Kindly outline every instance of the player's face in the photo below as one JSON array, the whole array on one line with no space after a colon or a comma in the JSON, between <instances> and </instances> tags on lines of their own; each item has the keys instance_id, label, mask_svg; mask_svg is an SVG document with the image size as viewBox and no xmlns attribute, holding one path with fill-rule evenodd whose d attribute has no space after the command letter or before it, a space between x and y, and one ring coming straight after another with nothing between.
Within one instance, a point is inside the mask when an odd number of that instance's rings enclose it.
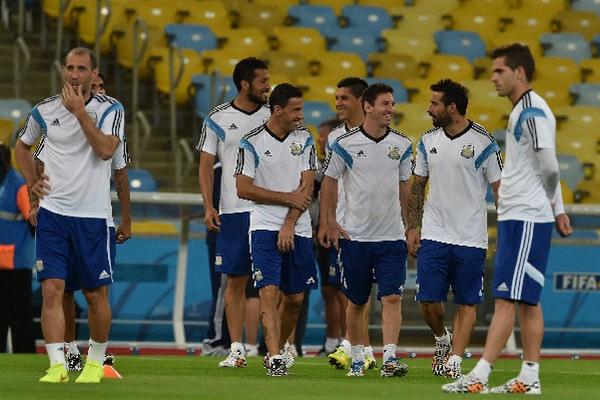
<instances>
[{"instance_id":1,"label":"player's face","mask_svg":"<svg viewBox=\"0 0 600 400\"><path fill-rule=\"evenodd\" d=\"M432 96L430 101L430 105L428 109L428 113L432 118L432 122L434 127L445 127L449 125L452 121L452 119L448 112L447 108L444 104L442 100L444 92L432 92Z\"/></svg>"},{"instance_id":2,"label":"player's face","mask_svg":"<svg viewBox=\"0 0 600 400\"><path fill-rule=\"evenodd\" d=\"M250 85L248 93L248 99L253 102L257 104L265 104L268 102L268 98L271 88L269 82L269 77L268 70L264 69L256 69L254 78Z\"/></svg>"},{"instance_id":3,"label":"player's face","mask_svg":"<svg viewBox=\"0 0 600 400\"><path fill-rule=\"evenodd\" d=\"M302 123L304 116L303 111L303 107L304 103L303 98L299 97L292 97L288 102L285 107L279 108L280 112L280 119L282 123L282 127L285 131L290 132L294 131Z\"/></svg>"},{"instance_id":4,"label":"player's face","mask_svg":"<svg viewBox=\"0 0 600 400\"><path fill-rule=\"evenodd\" d=\"M515 89L518 83L517 70L513 70L505 63L505 57L498 57L493 60L491 81L494 83L497 92L499 96L509 96Z\"/></svg>"},{"instance_id":5,"label":"player's face","mask_svg":"<svg viewBox=\"0 0 600 400\"><path fill-rule=\"evenodd\" d=\"M91 90L92 92L100 94L105 94L105 90L103 81L99 76L95 76L97 77L92 81Z\"/></svg>"},{"instance_id":6,"label":"player's face","mask_svg":"<svg viewBox=\"0 0 600 400\"><path fill-rule=\"evenodd\" d=\"M84 53L84 54L69 54L63 67L64 81L72 87L76 92L81 84L82 87L82 92L84 96L90 93L92 82L97 76L97 70L92 70L91 65L91 61L89 55Z\"/></svg>"},{"instance_id":7,"label":"player's face","mask_svg":"<svg viewBox=\"0 0 600 400\"><path fill-rule=\"evenodd\" d=\"M358 98L353 95L350 88L344 87L337 89L335 97L336 99L336 108L338 115L339 119L344 121L348 121L351 117L357 113L362 113L362 102L360 97Z\"/></svg>"},{"instance_id":8,"label":"player's face","mask_svg":"<svg viewBox=\"0 0 600 400\"><path fill-rule=\"evenodd\" d=\"M395 101L394 103L393 93L380 93L376 98L374 104L372 105L365 101L365 110L372 120L373 119L378 122L379 126L389 126L391 122L393 117Z\"/></svg>"}]
</instances>

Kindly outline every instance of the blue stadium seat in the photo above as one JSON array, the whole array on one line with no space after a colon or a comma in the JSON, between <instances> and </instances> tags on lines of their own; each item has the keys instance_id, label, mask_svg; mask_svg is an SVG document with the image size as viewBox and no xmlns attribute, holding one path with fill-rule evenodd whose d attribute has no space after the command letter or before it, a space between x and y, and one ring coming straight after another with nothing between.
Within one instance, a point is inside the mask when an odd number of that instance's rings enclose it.
<instances>
[{"instance_id":1,"label":"blue stadium seat","mask_svg":"<svg viewBox=\"0 0 600 400\"><path fill-rule=\"evenodd\" d=\"M156 181L149 171L142 169L128 169L129 185L131 191L142 192L154 192L158 190L158 185Z\"/></svg>"},{"instance_id":2,"label":"blue stadium seat","mask_svg":"<svg viewBox=\"0 0 600 400\"><path fill-rule=\"evenodd\" d=\"M574 105L581 105L600 106L600 84L582 83L571 85L569 90L571 94L574 98Z\"/></svg>"},{"instance_id":3,"label":"blue stadium seat","mask_svg":"<svg viewBox=\"0 0 600 400\"><path fill-rule=\"evenodd\" d=\"M223 76L216 74L209 75L205 74L197 74L192 77L192 84L195 88L195 111L198 117L202 118L206 116L215 106L231 100L235 97L237 92L233 80L230 76Z\"/></svg>"},{"instance_id":4,"label":"blue stadium seat","mask_svg":"<svg viewBox=\"0 0 600 400\"><path fill-rule=\"evenodd\" d=\"M336 113L333 111L328 103L317 101L304 101L304 124L305 126L309 125L318 126L322 123L328 120L332 119L336 117Z\"/></svg>"},{"instance_id":5,"label":"blue stadium seat","mask_svg":"<svg viewBox=\"0 0 600 400\"><path fill-rule=\"evenodd\" d=\"M560 175L561 180L567 183L568 187L573 191L577 189L578 183L582 181L584 177L584 173L582 164L579 160L575 155L562 154L558 154L557 157L559 163Z\"/></svg>"},{"instance_id":6,"label":"blue stadium seat","mask_svg":"<svg viewBox=\"0 0 600 400\"><path fill-rule=\"evenodd\" d=\"M388 13L385 8L372 6L349 5L342 9L342 14L348 23L348 27L359 27L370 31L377 35L379 35L382 30L394 28L394 22L392 18Z\"/></svg>"},{"instance_id":7,"label":"blue stadium seat","mask_svg":"<svg viewBox=\"0 0 600 400\"><path fill-rule=\"evenodd\" d=\"M486 45L478 33L469 31L446 30L442 30L435 32L434 37L437 47L438 53L443 54L459 55L464 57L472 63L475 59L486 56Z\"/></svg>"},{"instance_id":8,"label":"blue stadium seat","mask_svg":"<svg viewBox=\"0 0 600 400\"><path fill-rule=\"evenodd\" d=\"M338 26L338 20L333 8L329 6L309 5L300 4L300 5L293 6L288 9L288 15L292 20L295 25L306 27L314 28L322 32L327 28L334 26Z\"/></svg>"},{"instance_id":9,"label":"blue stadium seat","mask_svg":"<svg viewBox=\"0 0 600 400\"><path fill-rule=\"evenodd\" d=\"M574 10L585 11L590 11L595 12L600 15L600 1L596 0L571 0L570 3L571 3L570 8Z\"/></svg>"},{"instance_id":10,"label":"blue stadium seat","mask_svg":"<svg viewBox=\"0 0 600 400\"><path fill-rule=\"evenodd\" d=\"M592 56L590 45L582 35L578 33L562 32L557 33L551 33L540 35L540 43L544 50L544 56L553 56L570 58L579 63L584 59L591 58Z\"/></svg>"},{"instance_id":11,"label":"blue stadium seat","mask_svg":"<svg viewBox=\"0 0 600 400\"><path fill-rule=\"evenodd\" d=\"M186 48L201 52L208 49L213 49L217 48L217 40L213 32L208 26L192 24L170 24L165 27L165 33L171 42L181 48Z\"/></svg>"},{"instance_id":12,"label":"blue stadium seat","mask_svg":"<svg viewBox=\"0 0 600 400\"><path fill-rule=\"evenodd\" d=\"M394 91L393 95L395 103L404 103L409 101L408 91L404 85L400 81L393 79L379 78L375 77L371 77L365 79L369 85L376 83L384 83L392 87Z\"/></svg>"},{"instance_id":13,"label":"blue stadium seat","mask_svg":"<svg viewBox=\"0 0 600 400\"><path fill-rule=\"evenodd\" d=\"M21 124L25 120L32 108L32 105L27 100L21 99L0 99L0 118L12 120L14 125L14 130L18 129Z\"/></svg>"},{"instance_id":14,"label":"blue stadium seat","mask_svg":"<svg viewBox=\"0 0 600 400\"><path fill-rule=\"evenodd\" d=\"M329 44L328 49L334 51L354 53L360 56L365 62L368 61L369 54L380 51L379 46L378 36L369 30L362 28L344 28L334 27L324 31L324 35L328 40Z\"/></svg>"},{"instance_id":15,"label":"blue stadium seat","mask_svg":"<svg viewBox=\"0 0 600 400\"><path fill-rule=\"evenodd\" d=\"M591 44L595 49L596 54L600 54L600 34L594 36L591 41Z\"/></svg>"}]
</instances>

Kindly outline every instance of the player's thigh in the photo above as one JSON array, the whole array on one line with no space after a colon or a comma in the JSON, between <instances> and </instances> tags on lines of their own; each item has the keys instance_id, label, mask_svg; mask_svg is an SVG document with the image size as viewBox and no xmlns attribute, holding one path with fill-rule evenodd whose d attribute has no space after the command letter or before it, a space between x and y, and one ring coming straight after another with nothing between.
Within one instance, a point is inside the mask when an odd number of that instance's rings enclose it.
<instances>
[{"instance_id":1,"label":"player's thigh","mask_svg":"<svg viewBox=\"0 0 600 400\"><path fill-rule=\"evenodd\" d=\"M451 268L451 273L450 280L454 297L454 303L458 304L467 305L479 304L483 302L483 280L485 265L486 250L481 248L452 245Z\"/></svg>"},{"instance_id":2,"label":"player's thigh","mask_svg":"<svg viewBox=\"0 0 600 400\"><path fill-rule=\"evenodd\" d=\"M283 261L282 268L281 291L286 294L295 294L304 292L306 290L316 288L317 284L317 273L315 263L315 258L313 248L313 242L311 238L295 235L294 240L294 246L293 250L282 254Z\"/></svg>"},{"instance_id":3,"label":"player's thigh","mask_svg":"<svg viewBox=\"0 0 600 400\"><path fill-rule=\"evenodd\" d=\"M278 232L274 231L261 230L251 231L252 276L256 290L269 285L273 285L279 287L281 282L281 272L282 258L277 246L277 240Z\"/></svg>"},{"instance_id":4,"label":"player's thigh","mask_svg":"<svg viewBox=\"0 0 600 400\"><path fill-rule=\"evenodd\" d=\"M71 218L53 213L41 207L38 212L36 231L36 268L38 281L52 278L66 280L69 274L69 260L71 252L70 243L70 234Z\"/></svg>"},{"instance_id":5,"label":"player's thigh","mask_svg":"<svg viewBox=\"0 0 600 400\"><path fill-rule=\"evenodd\" d=\"M389 241L373 243L370 244L372 248L371 252L372 256L374 273L378 287L378 293L377 298L393 295L402 295L406 277L407 246L405 241L400 240L396 241Z\"/></svg>"},{"instance_id":6,"label":"player's thigh","mask_svg":"<svg viewBox=\"0 0 600 400\"><path fill-rule=\"evenodd\" d=\"M75 256L75 267L77 280L77 284L83 289L95 289L112 283L112 271L113 258L111 252L111 233L110 228L107 224L106 219L96 218L74 218L74 229L75 233L72 238L72 245Z\"/></svg>"},{"instance_id":7,"label":"player's thigh","mask_svg":"<svg viewBox=\"0 0 600 400\"><path fill-rule=\"evenodd\" d=\"M215 266L216 271L231 275L247 275L251 273L250 243L249 236L249 213L221 214L221 222L220 229L217 235Z\"/></svg>"},{"instance_id":8,"label":"player's thigh","mask_svg":"<svg viewBox=\"0 0 600 400\"><path fill-rule=\"evenodd\" d=\"M373 268L368 247L368 243L342 239L340 242L340 257L341 261L340 265L342 289L347 298L353 303L359 305L366 304L370 296L373 277Z\"/></svg>"}]
</instances>

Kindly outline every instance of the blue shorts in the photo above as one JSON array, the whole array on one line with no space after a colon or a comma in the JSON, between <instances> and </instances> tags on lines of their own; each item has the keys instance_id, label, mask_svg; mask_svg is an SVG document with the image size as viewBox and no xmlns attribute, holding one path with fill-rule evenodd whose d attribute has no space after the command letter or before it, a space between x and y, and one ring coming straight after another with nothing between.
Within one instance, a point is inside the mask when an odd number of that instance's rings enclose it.
<instances>
[{"instance_id":1,"label":"blue shorts","mask_svg":"<svg viewBox=\"0 0 600 400\"><path fill-rule=\"evenodd\" d=\"M277 244L278 231L257 230L251 233L252 268L254 284L257 289L270 285L276 285L284 294L294 294L303 292L308 289L317 288L317 276L312 239L295 235L294 240L294 250L284 253L278 251Z\"/></svg>"},{"instance_id":2,"label":"blue shorts","mask_svg":"<svg viewBox=\"0 0 600 400\"><path fill-rule=\"evenodd\" d=\"M483 277L485 266L486 249L456 245L429 240L422 240L417 257L417 284L416 301L446 302L449 289L452 288L455 304L468 305L479 304L483 302Z\"/></svg>"},{"instance_id":3,"label":"blue shorts","mask_svg":"<svg viewBox=\"0 0 600 400\"><path fill-rule=\"evenodd\" d=\"M41 207L38 212L36 232L36 260L37 279L41 282L46 279L72 280L73 287L92 289L113 283L112 268L114 258L111 253L111 246L110 231L104 218L84 218L65 216L53 213Z\"/></svg>"},{"instance_id":4,"label":"blue shorts","mask_svg":"<svg viewBox=\"0 0 600 400\"><path fill-rule=\"evenodd\" d=\"M216 244L215 271L235 276L248 275L251 273L251 264L249 238L250 212L244 212L242 213L224 214L220 215L221 226L217 235Z\"/></svg>"},{"instance_id":5,"label":"blue shorts","mask_svg":"<svg viewBox=\"0 0 600 400\"><path fill-rule=\"evenodd\" d=\"M378 285L378 299L391 295L401 295L406 277L407 246L405 240L374 242L361 242L342 239L340 243L341 251L341 280L343 289L346 296L353 303L359 305L366 304L370 296L372 283L375 281Z\"/></svg>"},{"instance_id":6,"label":"blue shorts","mask_svg":"<svg viewBox=\"0 0 600 400\"><path fill-rule=\"evenodd\" d=\"M328 280L329 284L338 288L341 289L342 286L341 281L341 270L340 266L341 262L340 253L334 246L329 251L329 257Z\"/></svg>"},{"instance_id":7,"label":"blue shorts","mask_svg":"<svg viewBox=\"0 0 600 400\"><path fill-rule=\"evenodd\" d=\"M493 297L525 302L534 305L539 303L541 291L544 285L544 276L547 264L554 223L537 223L525 221L509 220L498 222L498 230L497 251L495 261L495 270L493 282Z\"/></svg>"},{"instance_id":8,"label":"blue shorts","mask_svg":"<svg viewBox=\"0 0 600 400\"><path fill-rule=\"evenodd\" d=\"M116 234L114 225L109 227L110 235L110 250L111 264L113 267L113 274L114 272L114 267L116 264L115 260L116 252ZM81 286L77 285L76 278L74 275L69 275L65 281L65 292L69 292L71 293L81 289ZM76 267L75 263L76 263L74 255L72 253L69 262L69 269L72 270Z\"/></svg>"}]
</instances>

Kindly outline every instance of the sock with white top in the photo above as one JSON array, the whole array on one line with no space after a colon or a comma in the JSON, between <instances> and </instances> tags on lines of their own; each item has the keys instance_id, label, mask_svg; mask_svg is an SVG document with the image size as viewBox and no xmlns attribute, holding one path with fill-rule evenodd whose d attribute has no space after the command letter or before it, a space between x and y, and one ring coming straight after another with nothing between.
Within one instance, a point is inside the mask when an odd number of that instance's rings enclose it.
<instances>
[{"instance_id":1,"label":"sock with white top","mask_svg":"<svg viewBox=\"0 0 600 400\"><path fill-rule=\"evenodd\" d=\"M372 346L366 346L364 349L365 357L367 357L374 358L373 351L373 350Z\"/></svg>"},{"instance_id":2,"label":"sock with white top","mask_svg":"<svg viewBox=\"0 0 600 400\"><path fill-rule=\"evenodd\" d=\"M475 367L471 372L471 374L473 374L483 383L487 383L493 367L489 362L482 358L477 363Z\"/></svg>"},{"instance_id":3,"label":"sock with white top","mask_svg":"<svg viewBox=\"0 0 600 400\"><path fill-rule=\"evenodd\" d=\"M78 347L76 341L72 341L64 344L67 352L68 353L77 355L80 354L79 348Z\"/></svg>"},{"instance_id":4,"label":"sock with white top","mask_svg":"<svg viewBox=\"0 0 600 400\"><path fill-rule=\"evenodd\" d=\"M359 361L364 363L365 360L364 347L363 345L358 345L354 346L355 345L351 346L351 353L353 362L355 361Z\"/></svg>"},{"instance_id":5,"label":"sock with white top","mask_svg":"<svg viewBox=\"0 0 600 400\"><path fill-rule=\"evenodd\" d=\"M107 347L107 342L102 343L94 341L95 340L90 339L89 342L88 357L86 358L97 361L101 366L104 362L105 354Z\"/></svg>"},{"instance_id":6,"label":"sock with white top","mask_svg":"<svg viewBox=\"0 0 600 400\"><path fill-rule=\"evenodd\" d=\"M397 348L396 344L388 344L383 346L383 358L384 362L390 359L391 358L395 358L396 356L396 352Z\"/></svg>"},{"instance_id":7,"label":"sock with white top","mask_svg":"<svg viewBox=\"0 0 600 400\"><path fill-rule=\"evenodd\" d=\"M45 345L50 363L50 367L60 363L64 366L66 366L64 351L64 343L48 343Z\"/></svg>"},{"instance_id":8,"label":"sock with white top","mask_svg":"<svg viewBox=\"0 0 600 400\"><path fill-rule=\"evenodd\" d=\"M334 351L338 344L338 338L333 338L327 337L326 340L324 348L325 348L325 352L328 354Z\"/></svg>"},{"instance_id":9,"label":"sock with white top","mask_svg":"<svg viewBox=\"0 0 600 400\"><path fill-rule=\"evenodd\" d=\"M527 385L531 385L535 382L539 381L539 363L532 362L530 361L524 360L522 364L521 370L518 376L519 381L520 380Z\"/></svg>"},{"instance_id":10,"label":"sock with white top","mask_svg":"<svg viewBox=\"0 0 600 400\"><path fill-rule=\"evenodd\" d=\"M446 344L451 344L450 335L450 334L447 329L448 328L444 328L445 333L441 336L436 336L434 335L436 342L442 342Z\"/></svg>"},{"instance_id":11,"label":"sock with white top","mask_svg":"<svg viewBox=\"0 0 600 400\"><path fill-rule=\"evenodd\" d=\"M340 346L347 355L351 355L351 343L346 339L344 339L340 344Z\"/></svg>"}]
</instances>

